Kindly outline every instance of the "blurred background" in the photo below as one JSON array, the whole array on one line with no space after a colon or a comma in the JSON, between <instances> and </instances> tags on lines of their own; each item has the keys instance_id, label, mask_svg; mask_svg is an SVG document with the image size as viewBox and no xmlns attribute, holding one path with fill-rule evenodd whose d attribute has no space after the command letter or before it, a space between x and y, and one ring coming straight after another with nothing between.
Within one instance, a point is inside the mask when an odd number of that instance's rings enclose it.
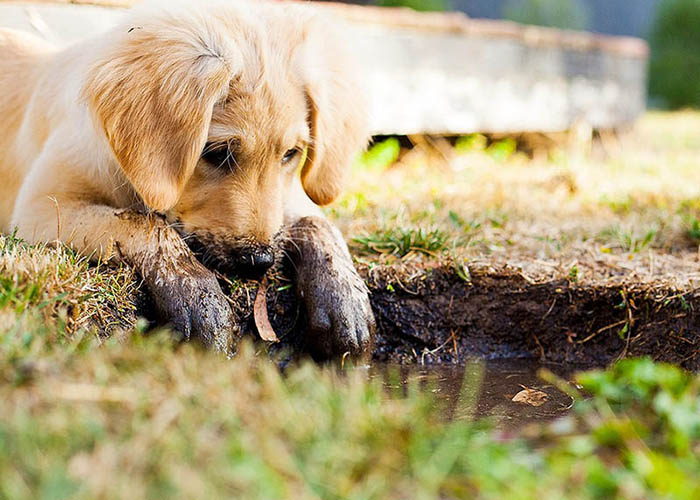
<instances>
[{"instance_id":1,"label":"blurred background","mask_svg":"<svg viewBox=\"0 0 700 500\"><path fill-rule=\"evenodd\" d=\"M649 76L649 98L651 107L671 109L700 106L700 0L356 0L345 2L366 5L395 6L405 6L421 11L459 10L474 18L505 19L527 24L588 31L604 34L640 37L647 40L651 47L651 56Z\"/></svg>"}]
</instances>

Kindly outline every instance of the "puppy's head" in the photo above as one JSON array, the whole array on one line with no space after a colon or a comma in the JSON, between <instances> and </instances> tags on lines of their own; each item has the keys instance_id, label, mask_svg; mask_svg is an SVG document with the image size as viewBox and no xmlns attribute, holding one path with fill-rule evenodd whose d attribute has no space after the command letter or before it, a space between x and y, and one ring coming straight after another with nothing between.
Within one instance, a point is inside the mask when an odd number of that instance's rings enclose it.
<instances>
[{"instance_id":1,"label":"puppy's head","mask_svg":"<svg viewBox=\"0 0 700 500\"><path fill-rule=\"evenodd\" d=\"M243 274L260 274L273 263L272 241L282 224L285 198L295 175L300 175L306 195L317 204L328 204L338 195L354 155L365 145L367 136L364 110L349 62L324 25L302 8L288 5L269 5L263 2L244 2L227 7L195 12L150 13L111 34L91 70L84 91L96 119L128 181L149 209L166 213L178 226L192 245L200 248L216 267L232 267Z\"/></svg>"}]
</instances>

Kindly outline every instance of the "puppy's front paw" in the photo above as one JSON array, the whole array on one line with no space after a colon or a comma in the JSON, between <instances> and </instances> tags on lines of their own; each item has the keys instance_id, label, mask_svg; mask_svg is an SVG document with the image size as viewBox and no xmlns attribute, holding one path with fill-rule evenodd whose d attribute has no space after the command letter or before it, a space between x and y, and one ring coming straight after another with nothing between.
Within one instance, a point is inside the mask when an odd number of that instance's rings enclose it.
<instances>
[{"instance_id":1,"label":"puppy's front paw","mask_svg":"<svg viewBox=\"0 0 700 500\"><path fill-rule=\"evenodd\" d=\"M162 320L171 324L182 336L183 340L198 339L208 348L228 354L240 337L240 330L234 314L214 275L202 267L194 273L186 272L149 282L149 287L157 309Z\"/></svg>"},{"instance_id":2,"label":"puppy's front paw","mask_svg":"<svg viewBox=\"0 0 700 500\"><path fill-rule=\"evenodd\" d=\"M333 262L334 256L327 256L326 265L307 267L299 281L298 290L306 310L308 321L307 345L312 355L318 359L326 359L336 356L343 356L346 352L355 357L369 354L373 346L375 330L375 320L370 304L368 290L363 281L349 262L342 256L343 262Z\"/></svg>"}]
</instances>

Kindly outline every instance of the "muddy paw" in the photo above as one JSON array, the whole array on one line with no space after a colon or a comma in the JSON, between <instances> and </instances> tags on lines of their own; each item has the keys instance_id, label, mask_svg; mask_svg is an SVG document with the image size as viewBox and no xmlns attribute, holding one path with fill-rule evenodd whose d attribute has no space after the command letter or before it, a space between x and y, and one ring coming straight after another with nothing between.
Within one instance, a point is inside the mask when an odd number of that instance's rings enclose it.
<instances>
[{"instance_id":1,"label":"muddy paw","mask_svg":"<svg viewBox=\"0 0 700 500\"><path fill-rule=\"evenodd\" d=\"M234 347L240 335L239 327L234 314L215 277L212 273L202 268L195 273L184 273L155 280L147 280L154 301L160 317L165 322L170 323L181 336L182 340L196 339L208 348L227 353Z\"/></svg>"},{"instance_id":2,"label":"muddy paw","mask_svg":"<svg viewBox=\"0 0 700 500\"><path fill-rule=\"evenodd\" d=\"M348 353L356 358L370 354L373 346L375 330L375 320L371 309L367 287L352 266L339 269L329 266L317 268L313 275L299 281L299 294L304 305L308 320L307 347L314 358L321 359L343 356Z\"/></svg>"},{"instance_id":3,"label":"muddy paw","mask_svg":"<svg viewBox=\"0 0 700 500\"><path fill-rule=\"evenodd\" d=\"M354 267L349 252L340 232L322 217L311 216L299 219L296 223L285 228L282 240L288 242L285 249L286 255L291 258L296 270L297 294L305 308L308 324L306 343L309 352L317 359L326 359L348 353L354 356L365 356L370 354L374 343L375 319L370 305L368 289Z\"/></svg>"}]
</instances>

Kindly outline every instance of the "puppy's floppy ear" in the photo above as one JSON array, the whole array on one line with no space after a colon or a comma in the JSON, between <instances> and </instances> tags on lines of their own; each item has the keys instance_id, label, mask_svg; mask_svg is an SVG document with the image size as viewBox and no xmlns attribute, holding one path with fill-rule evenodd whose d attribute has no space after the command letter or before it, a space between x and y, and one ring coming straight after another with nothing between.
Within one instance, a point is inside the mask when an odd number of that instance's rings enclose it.
<instances>
[{"instance_id":1,"label":"puppy's floppy ear","mask_svg":"<svg viewBox=\"0 0 700 500\"><path fill-rule=\"evenodd\" d=\"M148 207L154 210L166 211L175 205L185 184L193 172L205 142L214 106L226 93L234 73L235 49L208 20L198 18L181 19L163 16L149 23L114 30L89 70L83 92L116 157L129 181Z\"/></svg>"},{"instance_id":2,"label":"puppy's floppy ear","mask_svg":"<svg viewBox=\"0 0 700 500\"><path fill-rule=\"evenodd\" d=\"M301 172L302 184L307 194L316 204L323 205L331 202L339 195L354 158L366 146L368 138L367 108L352 60L341 45L342 39L336 37L329 29L321 28L318 23L311 23L304 45L301 61L309 110L309 119L312 138L307 161Z\"/></svg>"}]
</instances>

